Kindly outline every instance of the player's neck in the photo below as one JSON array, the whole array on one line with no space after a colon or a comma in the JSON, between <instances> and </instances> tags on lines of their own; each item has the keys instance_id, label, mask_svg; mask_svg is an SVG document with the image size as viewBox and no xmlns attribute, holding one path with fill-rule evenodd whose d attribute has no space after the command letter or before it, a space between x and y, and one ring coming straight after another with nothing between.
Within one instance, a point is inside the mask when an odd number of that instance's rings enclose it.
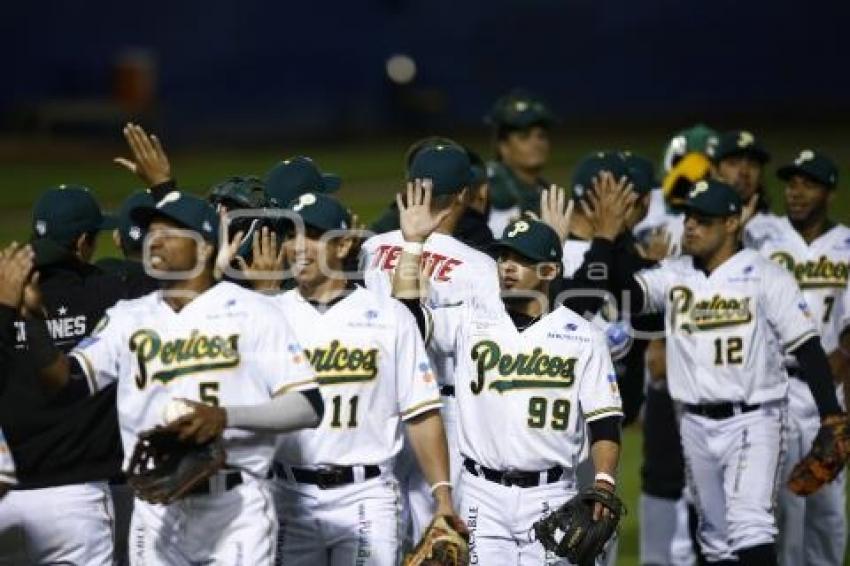
<instances>
[{"instance_id":1,"label":"player's neck","mask_svg":"<svg viewBox=\"0 0 850 566\"><path fill-rule=\"evenodd\" d=\"M162 288L164 292L163 300L176 312L180 312L184 307L198 296L208 290L216 283L211 271L205 269L203 272L196 277L185 280L162 281Z\"/></svg>"},{"instance_id":2,"label":"player's neck","mask_svg":"<svg viewBox=\"0 0 850 566\"><path fill-rule=\"evenodd\" d=\"M815 218L796 222L788 218L794 228L808 245L827 231L832 227L833 223L824 212Z\"/></svg>"},{"instance_id":3,"label":"player's neck","mask_svg":"<svg viewBox=\"0 0 850 566\"><path fill-rule=\"evenodd\" d=\"M462 216L465 209L463 206L458 206L449 214L443 220L433 232L446 235L453 235Z\"/></svg>"},{"instance_id":4,"label":"player's neck","mask_svg":"<svg viewBox=\"0 0 850 566\"><path fill-rule=\"evenodd\" d=\"M515 177L522 183L528 186L533 186L537 184L541 172L541 168L535 168L531 169L527 168L523 168L515 164L508 163L504 163L507 165Z\"/></svg>"},{"instance_id":5,"label":"player's neck","mask_svg":"<svg viewBox=\"0 0 850 566\"><path fill-rule=\"evenodd\" d=\"M344 278L328 278L317 284L313 285L305 283L299 283L297 288L302 297L307 300L312 302L326 304L331 302L343 294L349 286L348 280Z\"/></svg>"},{"instance_id":6,"label":"player's neck","mask_svg":"<svg viewBox=\"0 0 850 566\"><path fill-rule=\"evenodd\" d=\"M725 243L713 253L706 257L698 258L697 262L697 266L709 274L736 254L740 248L736 239Z\"/></svg>"}]
</instances>

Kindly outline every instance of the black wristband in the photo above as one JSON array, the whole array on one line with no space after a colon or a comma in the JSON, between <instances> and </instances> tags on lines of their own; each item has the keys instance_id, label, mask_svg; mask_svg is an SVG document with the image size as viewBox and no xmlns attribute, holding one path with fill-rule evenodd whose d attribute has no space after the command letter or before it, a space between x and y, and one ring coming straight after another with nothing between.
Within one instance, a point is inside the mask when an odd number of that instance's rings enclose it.
<instances>
[{"instance_id":1,"label":"black wristband","mask_svg":"<svg viewBox=\"0 0 850 566\"><path fill-rule=\"evenodd\" d=\"M176 179L175 177L166 181L153 186L148 189L149 192L157 203L169 193L173 191L179 190Z\"/></svg>"}]
</instances>

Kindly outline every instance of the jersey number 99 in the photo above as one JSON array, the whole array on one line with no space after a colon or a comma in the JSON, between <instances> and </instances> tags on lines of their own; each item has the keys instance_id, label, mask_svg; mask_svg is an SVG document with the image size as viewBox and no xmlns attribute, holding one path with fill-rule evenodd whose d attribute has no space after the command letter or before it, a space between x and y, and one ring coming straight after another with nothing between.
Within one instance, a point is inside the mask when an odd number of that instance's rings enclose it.
<instances>
[{"instance_id":1,"label":"jersey number 99","mask_svg":"<svg viewBox=\"0 0 850 566\"><path fill-rule=\"evenodd\" d=\"M528 412L529 414L527 422L529 427L540 429L545 427L547 423L548 409L548 399L543 397L531 397L529 400ZM552 414L551 426L552 430L563 431L567 429L570 410L570 401L563 399L557 399L552 402Z\"/></svg>"}]
</instances>

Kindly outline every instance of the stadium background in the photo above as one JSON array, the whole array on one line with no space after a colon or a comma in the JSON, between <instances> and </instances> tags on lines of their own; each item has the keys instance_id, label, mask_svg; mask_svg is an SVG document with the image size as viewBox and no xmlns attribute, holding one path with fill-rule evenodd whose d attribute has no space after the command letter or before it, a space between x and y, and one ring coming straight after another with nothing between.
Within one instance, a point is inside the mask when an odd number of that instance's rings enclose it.
<instances>
[{"instance_id":1,"label":"stadium background","mask_svg":"<svg viewBox=\"0 0 850 566\"><path fill-rule=\"evenodd\" d=\"M105 207L114 209L139 182L110 161L125 152L119 128L129 118L137 119L163 138L180 185L200 193L229 174L262 174L277 160L297 153L313 156L323 169L342 175L344 184L338 196L366 221L373 220L403 184L403 153L413 139L435 133L453 136L489 156L493 150L481 119L496 96L517 85L544 96L560 117L546 178L567 186L572 167L584 153L602 148L630 149L658 161L666 141L677 130L701 120L719 129L746 127L761 135L774 157L766 178L775 212L782 212L781 189L772 171L804 146L818 147L838 161L841 175L834 205L834 219L850 224L850 75L846 71L848 49L842 42L850 4L820 0L808 2L715 2L550 0L433 1L379 0L309 4L185 0L176 4L155 0L139 6L95 0L84 5L54 1L10 4L0 25L5 79L0 94L0 244L29 237L29 210L40 190L63 182L90 186ZM631 511L623 523L620 565L637 565L640 430L634 426L626 433L620 487ZM100 237L98 256L117 254L108 237Z\"/></svg>"}]
</instances>

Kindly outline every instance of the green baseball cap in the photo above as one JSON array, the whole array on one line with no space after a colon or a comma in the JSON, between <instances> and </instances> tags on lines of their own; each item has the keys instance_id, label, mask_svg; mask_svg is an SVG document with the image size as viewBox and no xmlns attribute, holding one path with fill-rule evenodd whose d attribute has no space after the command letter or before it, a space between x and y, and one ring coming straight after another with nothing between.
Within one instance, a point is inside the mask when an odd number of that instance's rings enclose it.
<instances>
[{"instance_id":1,"label":"green baseball cap","mask_svg":"<svg viewBox=\"0 0 850 566\"><path fill-rule=\"evenodd\" d=\"M557 233L548 225L542 222L528 218L521 218L511 222L505 229L500 239L496 241L496 248L509 249L523 256L536 262L560 262L563 255L563 246Z\"/></svg>"},{"instance_id":2,"label":"green baseball cap","mask_svg":"<svg viewBox=\"0 0 850 566\"><path fill-rule=\"evenodd\" d=\"M803 149L792 162L779 168L776 175L781 179L787 181L794 175L801 175L810 179L831 189L837 185L838 179L838 171L836 166L832 160L821 152L809 149Z\"/></svg>"},{"instance_id":3,"label":"green baseball cap","mask_svg":"<svg viewBox=\"0 0 850 566\"><path fill-rule=\"evenodd\" d=\"M287 208L298 214L306 226L324 231L337 230L348 230L351 226L351 217L349 211L336 199L328 195L320 193L305 193L290 202ZM290 219L285 223L291 225Z\"/></svg>"},{"instance_id":4,"label":"green baseball cap","mask_svg":"<svg viewBox=\"0 0 850 566\"><path fill-rule=\"evenodd\" d=\"M535 125L549 127L557 120L542 100L522 89L516 89L499 98L494 104L490 112L485 118L485 123L497 128L523 129Z\"/></svg>"},{"instance_id":5,"label":"green baseball cap","mask_svg":"<svg viewBox=\"0 0 850 566\"><path fill-rule=\"evenodd\" d=\"M432 194L437 195L447 195L459 193L463 188L471 186L473 179L473 174L468 153L463 148L453 145L437 145L422 149L414 156L408 171L408 181L419 179L430 179L432 183Z\"/></svg>"},{"instance_id":6,"label":"green baseball cap","mask_svg":"<svg viewBox=\"0 0 850 566\"><path fill-rule=\"evenodd\" d=\"M687 199L683 207L686 210L691 210L707 216L718 217L740 214L742 207L742 202L739 194L733 187L723 182L715 180L702 180L695 183L688 193Z\"/></svg>"},{"instance_id":7,"label":"green baseball cap","mask_svg":"<svg viewBox=\"0 0 850 566\"><path fill-rule=\"evenodd\" d=\"M156 204L152 195L147 190L140 190L133 193L123 201L118 212L118 228L124 248L131 251L140 251L146 234L146 229L132 219L131 214L132 210L139 207L147 206L152 207Z\"/></svg>"},{"instance_id":8,"label":"green baseball cap","mask_svg":"<svg viewBox=\"0 0 850 566\"><path fill-rule=\"evenodd\" d=\"M35 203L32 215L32 228L35 238L47 238L63 244L70 243L84 233L117 228L117 223L114 217L104 215L96 200L88 188L74 185L61 185L44 192Z\"/></svg>"},{"instance_id":9,"label":"green baseball cap","mask_svg":"<svg viewBox=\"0 0 850 566\"><path fill-rule=\"evenodd\" d=\"M593 187L592 180L603 172L607 171L613 175L616 180L628 175L628 171L624 157L621 153L613 151L600 151L586 155L578 164L572 176L572 199L581 200Z\"/></svg>"},{"instance_id":10,"label":"green baseball cap","mask_svg":"<svg viewBox=\"0 0 850 566\"><path fill-rule=\"evenodd\" d=\"M154 205L144 205L133 208L130 213L130 218L146 231L151 223L155 218L162 218L170 220L186 229L197 232L206 240L214 244L218 244L219 217L212 205L201 198L179 191L171 191Z\"/></svg>"},{"instance_id":11,"label":"green baseball cap","mask_svg":"<svg viewBox=\"0 0 850 566\"><path fill-rule=\"evenodd\" d=\"M703 124L697 124L679 132L671 139L666 148L662 164L663 170L668 173L684 156L690 153L701 153L707 155L711 152L718 142L718 133L713 129Z\"/></svg>"},{"instance_id":12,"label":"green baseball cap","mask_svg":"<svg viewBox=\"0 0 850 566\"><path fill-rule=\"evenodd\" d=\"M627 171L627 175L633 184L634 191L640 195L647 194L660 185L655 175L655 168L652 162L647 158L634 154L629 151L623 151L622 154Z\"/></svg>"},{"instance_id":13,"label":"green baseball cap","mask_svg":"<svg viewBox=\"0 0 850 566\"><path fill-rule=\"evenodd\" d=\"M744 130L734 130L722 133L718 138L717 144L713 147L709 147L708 154L716 164L727 157L746 155L753 158L763 164L770 160L770 155L760 142L751 132Z\"/></svg>"},{"instance_id":14,"label":"green baseball cap","mask_svg":"<svg viewBox=\"0 0 850 566\"><path fill-rule=\"evenodd\" d=\"M304 193L330 193L339 189L341 181L339 176L322 172L311 158L303 156L296 156L280 162L269 171L266 176L266 194L275 206L281 207Z\"/></svg>"}]
</instances>

